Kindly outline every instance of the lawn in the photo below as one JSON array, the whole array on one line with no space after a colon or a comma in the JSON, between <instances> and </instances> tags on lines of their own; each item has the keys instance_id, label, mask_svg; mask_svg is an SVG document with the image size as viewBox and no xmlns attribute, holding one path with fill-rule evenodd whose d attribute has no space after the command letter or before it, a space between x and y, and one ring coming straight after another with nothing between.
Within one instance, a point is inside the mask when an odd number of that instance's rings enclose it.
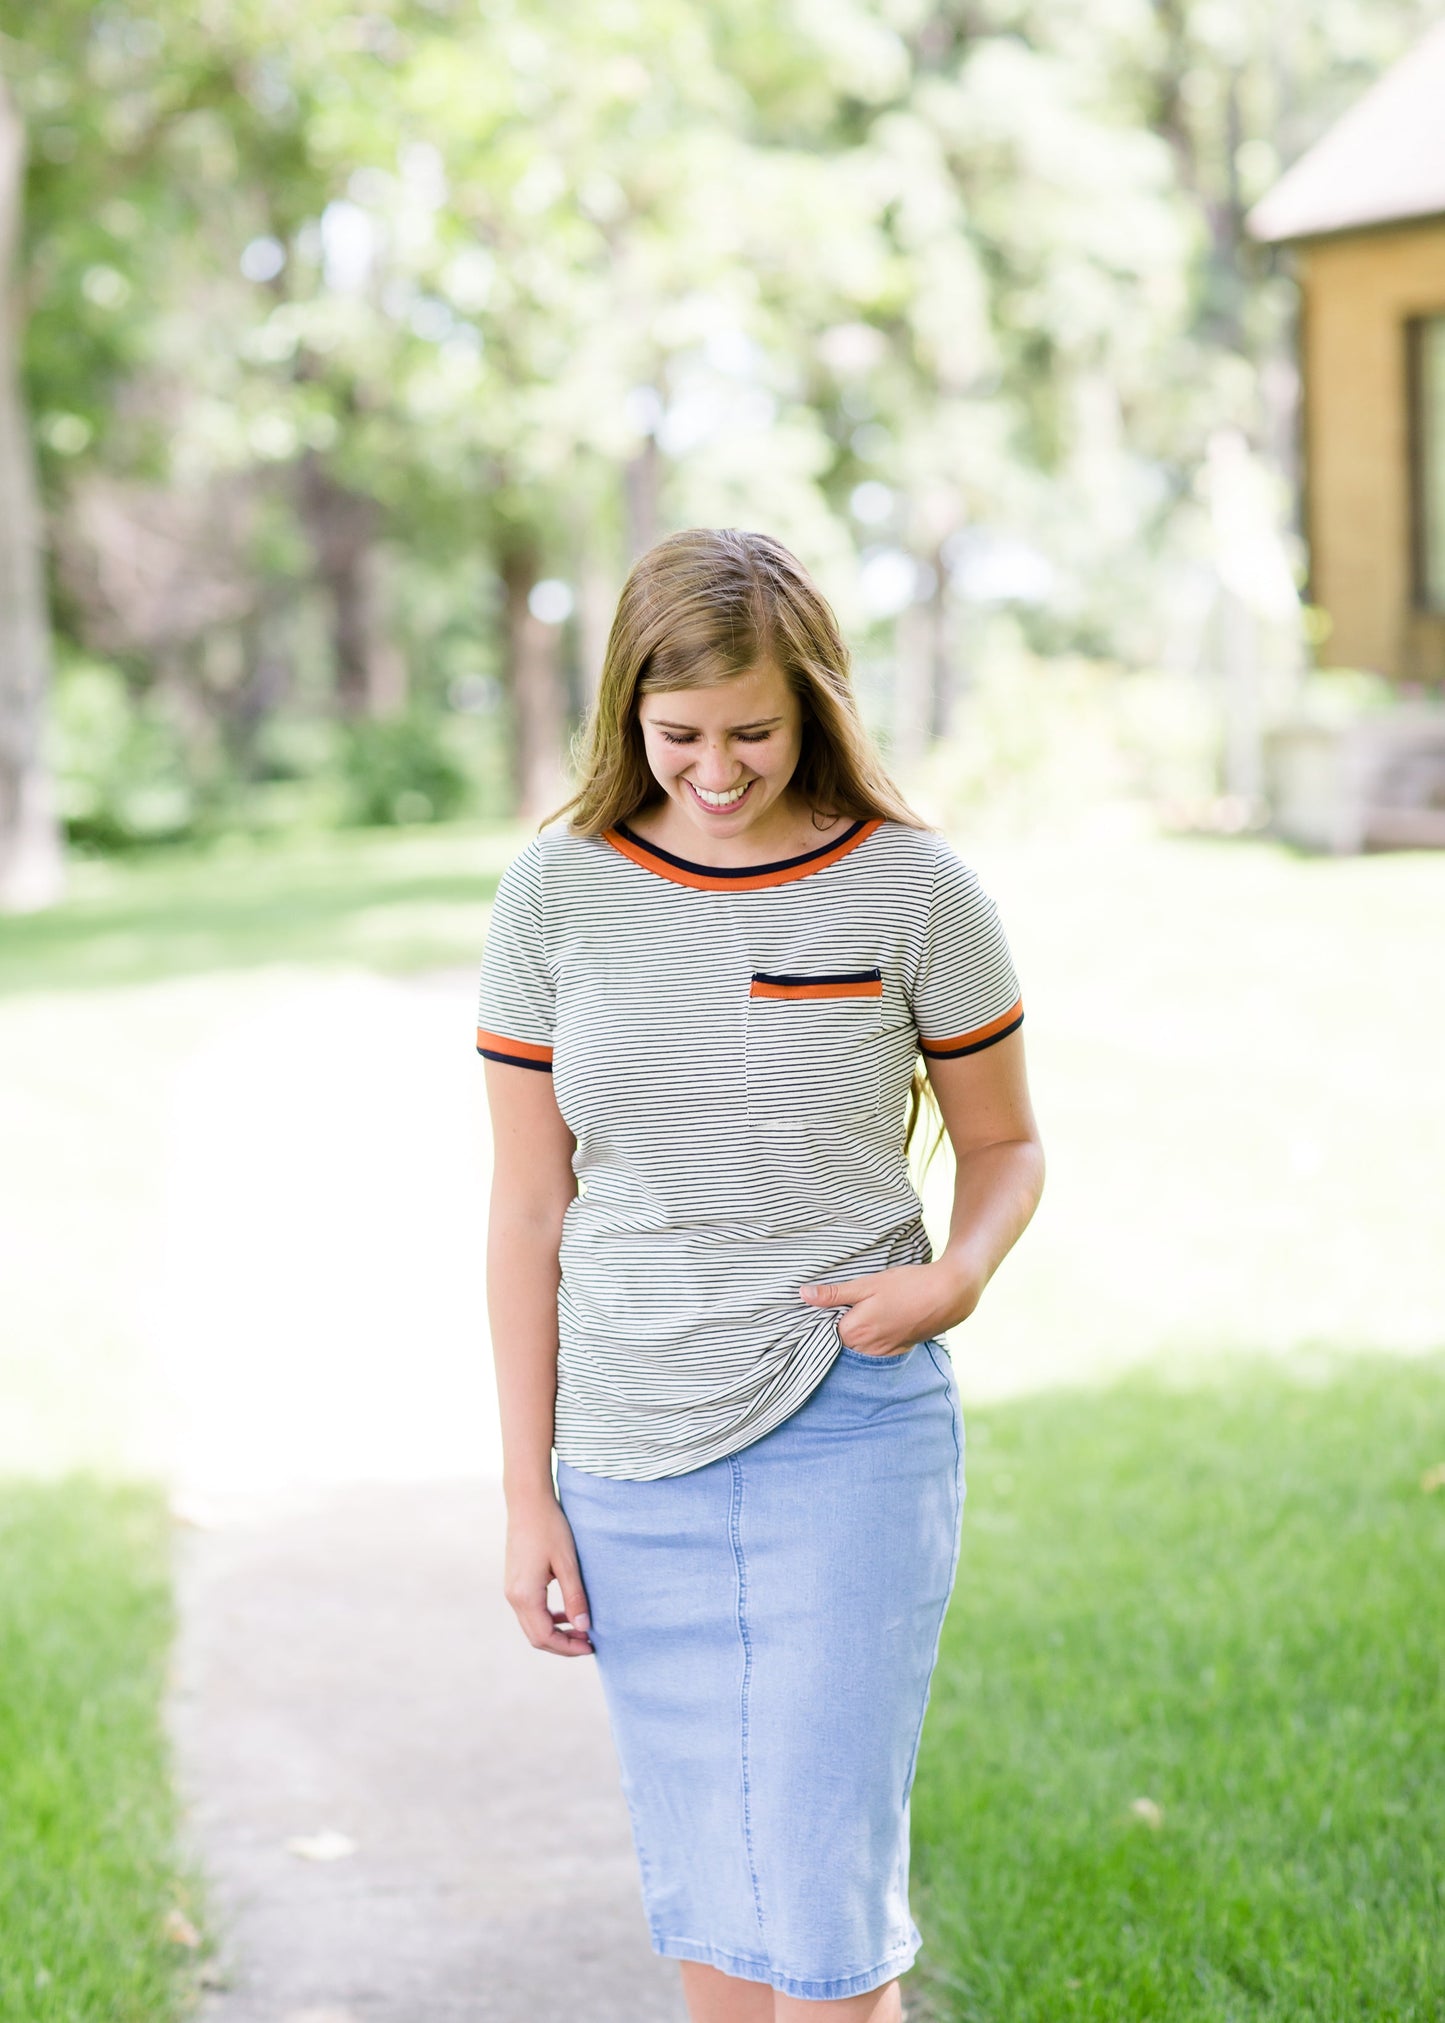
<instances>
[{"instance_id":1,"label":"lawn","mask_svg":"<svg viewBox=\"0 0 1445 2023\"><path fill-rule=\"evenodd\" d=\"M1445 856L1309 861L1261 842L1171 841L1137 835L959 845L998 897L1024 986L1029 1063L1050 1171L1037 1221L952 1343L972 1431L966 1549L924 1745L916 1803L918 1915L928 1943L915 1980L949 2023L1444 2018L1439 1610L1445 1497L1419 1481L1445 1454L1445 1289L1439 1264L1439 1146L1445 1142ZM6 1340L0 1371L1 2018L167 2022L172 1994L164 1759L155 1721L167 1627L160 1492L174 1460L167 1352L240 1383L252 1424L277 1378L303 1436L336 1417L325 1352L344 1352L349 1391L390 1400L406 1327L472 1363L485 1175L469 1008L491 892L526 831L458 827L78 865L71 899L48 915L0 922L0 1231L5 1232ZM948 1173L937 1161L926 1201L932 1230L946 1224ZM437 1399L472 1396L426 1365ZM272 1315L262 1357L248 1316Z\"/></svg>"},{"instance_id":2,"label":"lawn","mask_svg":"<svg viewBox=\"0 0 1445 2023\"><path fill-rule=\"evenodd\" d=\"M19 2023L165 2023L184 2012L190 1948L178 1918L199 1926L198 1885L175 1868L175 1814L159 1707L172 1628L167 1512L156 1490L75 1476L54 1483L0 1483L0 2017Z\"/></svg>"},{"instance_id":3,"label":"lawn","mask_svg":"<svg viewBox=\"0 0 1445 2023\"><path fill-rule=\"evenodd\" d=\"M1118 1388L996 1405L971 1415L964 1550L926 1727L914 1804L915 1911L926 1940L917 1975L936 2016L952 2023L1386 2023L1445 2018L1445 1651L1439 1624L1445 1581L1445 1484L1429 1473L1445 1462L1445 1361L1371 1358L1283 1371L1258 1363L1191 1390L1139 1379Z\"/></svg>"},{"instance_id":4,"label":"lawn","mask_svg":"<svg viewBox=\"0 0 1445 2023\"><path fill-rule=\"evenodd\" d=\"M443 824L425 830L339 832L304 838L227 836L209 849L175 848L122 859L74 861L64 903L32 916L0 920L0 996L151 982L159 979L290 963L315 967L360 964L385 973L421 969L477 953L495 880L524 837L513 827Z\"/></svg>"}]
</instances>

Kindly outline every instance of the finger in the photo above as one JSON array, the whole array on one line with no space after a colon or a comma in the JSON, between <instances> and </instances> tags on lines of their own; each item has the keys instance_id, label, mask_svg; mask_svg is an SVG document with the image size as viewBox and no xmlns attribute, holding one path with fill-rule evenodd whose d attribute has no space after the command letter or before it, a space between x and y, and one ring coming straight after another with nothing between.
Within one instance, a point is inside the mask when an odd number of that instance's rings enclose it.
<instances>
[{"instance_id":1,"label":"finger","mask_svg":"<svg viewBox=\"0 0 1445 2023\"><path fill-rule=\"evenodd\" d=\"M590 1640L564 1629L555 1629L545 1643L536 1647L550 1654L568 1657L594 1655L594 1647Z\"/></svg>"},{"instance_id":2,"label":"finger","mask_svg":"<svg viewBox=\"0 0 1445 2023\"><path fill-rule=\"evenodd\" d=\"M801 1297L813 1304L826 1305L852 1304L873 1286L875 1274L852 1280L834 1283L822 1283L805 1285L800 1288Z\"/></svg>"},{"instance_id":3,"label":"finger","mask_svg":"<svg viewBox=\"0 0 1445 2023\"><path fill-rule=\"evenodd\" d=\"M594 1651L590 1639L555 1622L553 1612L543 1607L531 1608L514 1604L514 1610L529 1642L538 1650L566 1656L589 1655Z\"/></svg>"}]
</instances>

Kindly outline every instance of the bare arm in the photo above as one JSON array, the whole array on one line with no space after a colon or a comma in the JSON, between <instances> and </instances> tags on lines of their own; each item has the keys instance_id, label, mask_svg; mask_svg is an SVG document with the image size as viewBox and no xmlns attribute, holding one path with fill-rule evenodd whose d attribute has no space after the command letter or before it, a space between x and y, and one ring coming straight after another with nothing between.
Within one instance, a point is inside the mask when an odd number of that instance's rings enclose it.
<instances>
[{"instance_id":1,"label":"bare arm","mask_svg":"<svg viewBox=\"0 0 1445 2023\"><path fill-rule=\"evenodd\" d=\"M588 1653L586 1604L572 1536L554 1491L551 1467L557 1377L559 1254L564 1214L577 1189L570 1161L576 1144L557 1107L550 1074L486 1059L484 1065L494 1149L487 1241L487 1299L503 1445L503 1486L509 1515L505 1591L531 1643L567 1655ZM560 1613L547 1609L546 1592L555 1576L565 1605Z\"/></svg>"},{"instance_id":2,"label":"bare arm","mask_svg":"<svg viewBox=\"0 0 1445 2023\"><path fill-rule=\"evenodd\" d=\"M967 1317L975 1308L986 1284L1032 1218L1044 1187L1044 1155L1028 1091L1022 1034L1018 1031L978 1054L952 1059L928 1059L927 1068L955 1156L957 1172L948 1240L935 1262L951 1287L949 1327Z\"/></svg>"},{"instance_id":3,"label":"bare arm","mask_svg":"<svg viewBox=\"0 0 1445 2023\"><path fill-rule=\"evenodd\" d=\"M927 1069L956 1158L956 1178L949 1236L943 1249L929 1265L904 1266L839 1283L801 1288L803 1298L813 1304L846 1306L853 1309L839 1328L840 1341L866 1353L887 1354L953 1327L973 1312L989 1279L1027 1226L1042 1194L1045 1158L1029 1098L1021 1032L1016 1032L977 1053L952 1059L927 1059Z\"/></svg>"}]
</instances>

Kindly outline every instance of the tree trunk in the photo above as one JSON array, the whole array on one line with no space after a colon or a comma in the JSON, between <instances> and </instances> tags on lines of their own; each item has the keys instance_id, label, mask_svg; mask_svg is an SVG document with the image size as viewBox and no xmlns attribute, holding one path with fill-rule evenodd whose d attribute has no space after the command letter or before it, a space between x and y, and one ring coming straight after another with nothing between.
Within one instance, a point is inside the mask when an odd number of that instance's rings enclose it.
<instances>
[{"instance_id":1,"label":"tree trunk","mask_svg":"<svg viewBox=\"0 0 1445 2023\"><path fill-rule=\"evenodd\" d=\"M17 279L25 154L25 132L4 78L0 74L0 911L19 912L43 908L62 896L64 864L52 782L44 748L51 674L51 643L44 581L42 519L20 377L21 325Z\"/></svg>"},{"instance_id":2,"label":"tree trunk","mask_svg":"<svg viewBox=\"0 0 1445 2023\"><path fill-rule=\"evenodd\" d=\"M1257 615L1228 586L1221 586L1218 615L1223 701L1223 733L1222 772L1225 791L1247 805L1251 813L1259 812L1264 795L1264 757L1261 702L1260 625Z\"/></svg>"},{"instance_id":3,"label":"tree trunk","mask_svg":"<svg viewBox=\"0 0 1445 2023\"><path fill-rule=\"evenodd\" d=\"M527 601L540 572L535 546L523 542L504 551L500 565L505 605L508 683L513 707L512 781L517 810L522 819L536 822L557 807L568 794L563 762L566 715L558 649L559 629L535 617Z\"/></svg>"},{"instance_id":4,"label":"tree trunk","mask_svg":"<svg viewBox=\"0 0 1445 2023\"><path fill-rule=\"evenodd\" d=\"M634 561L654 545L659 536L661 476L661 455L654 435L648 434L638 452L624 468L625 508L630 561Z\"/></svg>"},{"instance_id":5,"label":"tree trunk","mask_svg":"<svg viewBox=\"0 0 1445 2023\"><path fill-rule=\"evenodd\" d=\"M338 484L314 454L302 461L299 483L300 504L320 578L331 603L334 690L341 712L348 716L383 716L405 705L406 671L403 658L389 637L381 590L382 560L378 545L381 515L375 501Z\"/></svg>"},{"instance_id":6,"label":"tree trunk","mask_svg":"<svg viewBox=\"0 0 1445 2023\"><path fill-rule=\"evenodd\" d=\"M948 573L940 542L931 556L935 582L927 605L931 652L931 702L930 737L935 740L947 737L952 730L958 682L956 633L950 601Z\"/></svg>"}]
</instances>

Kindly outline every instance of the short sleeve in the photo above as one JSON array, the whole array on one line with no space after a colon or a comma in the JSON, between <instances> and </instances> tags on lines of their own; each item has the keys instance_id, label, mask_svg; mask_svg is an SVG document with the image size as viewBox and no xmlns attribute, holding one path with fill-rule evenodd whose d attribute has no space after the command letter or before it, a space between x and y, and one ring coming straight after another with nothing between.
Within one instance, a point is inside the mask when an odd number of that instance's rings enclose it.
<instances>
[{"instance_id":1,"label":"short sleeve","mask_svg":"<svg viewBox=\"0 0 1445 2023\"><path fill-rule=\"evenodd\" d=\"M922 953L914 983L912 1006L921 1051L927 1058L953 1058L983 1050L1019 1028L1024 1017L1020 988L995 905L972 870L944 843L938 855Z\"/></svg>"},{"instance_id":2,"label":"short sleeve","mask_svg":"<svg viewBox=\"0 0 1445 2023\"><path fill-rule=\"evenodd\" d=\"M541 850L535 839L510 863L499 881L482 955L476 1046L486 1058L550 1073L553 1053L554 985L547 958L544 931Z\"/></svg>"}]
</instances>

